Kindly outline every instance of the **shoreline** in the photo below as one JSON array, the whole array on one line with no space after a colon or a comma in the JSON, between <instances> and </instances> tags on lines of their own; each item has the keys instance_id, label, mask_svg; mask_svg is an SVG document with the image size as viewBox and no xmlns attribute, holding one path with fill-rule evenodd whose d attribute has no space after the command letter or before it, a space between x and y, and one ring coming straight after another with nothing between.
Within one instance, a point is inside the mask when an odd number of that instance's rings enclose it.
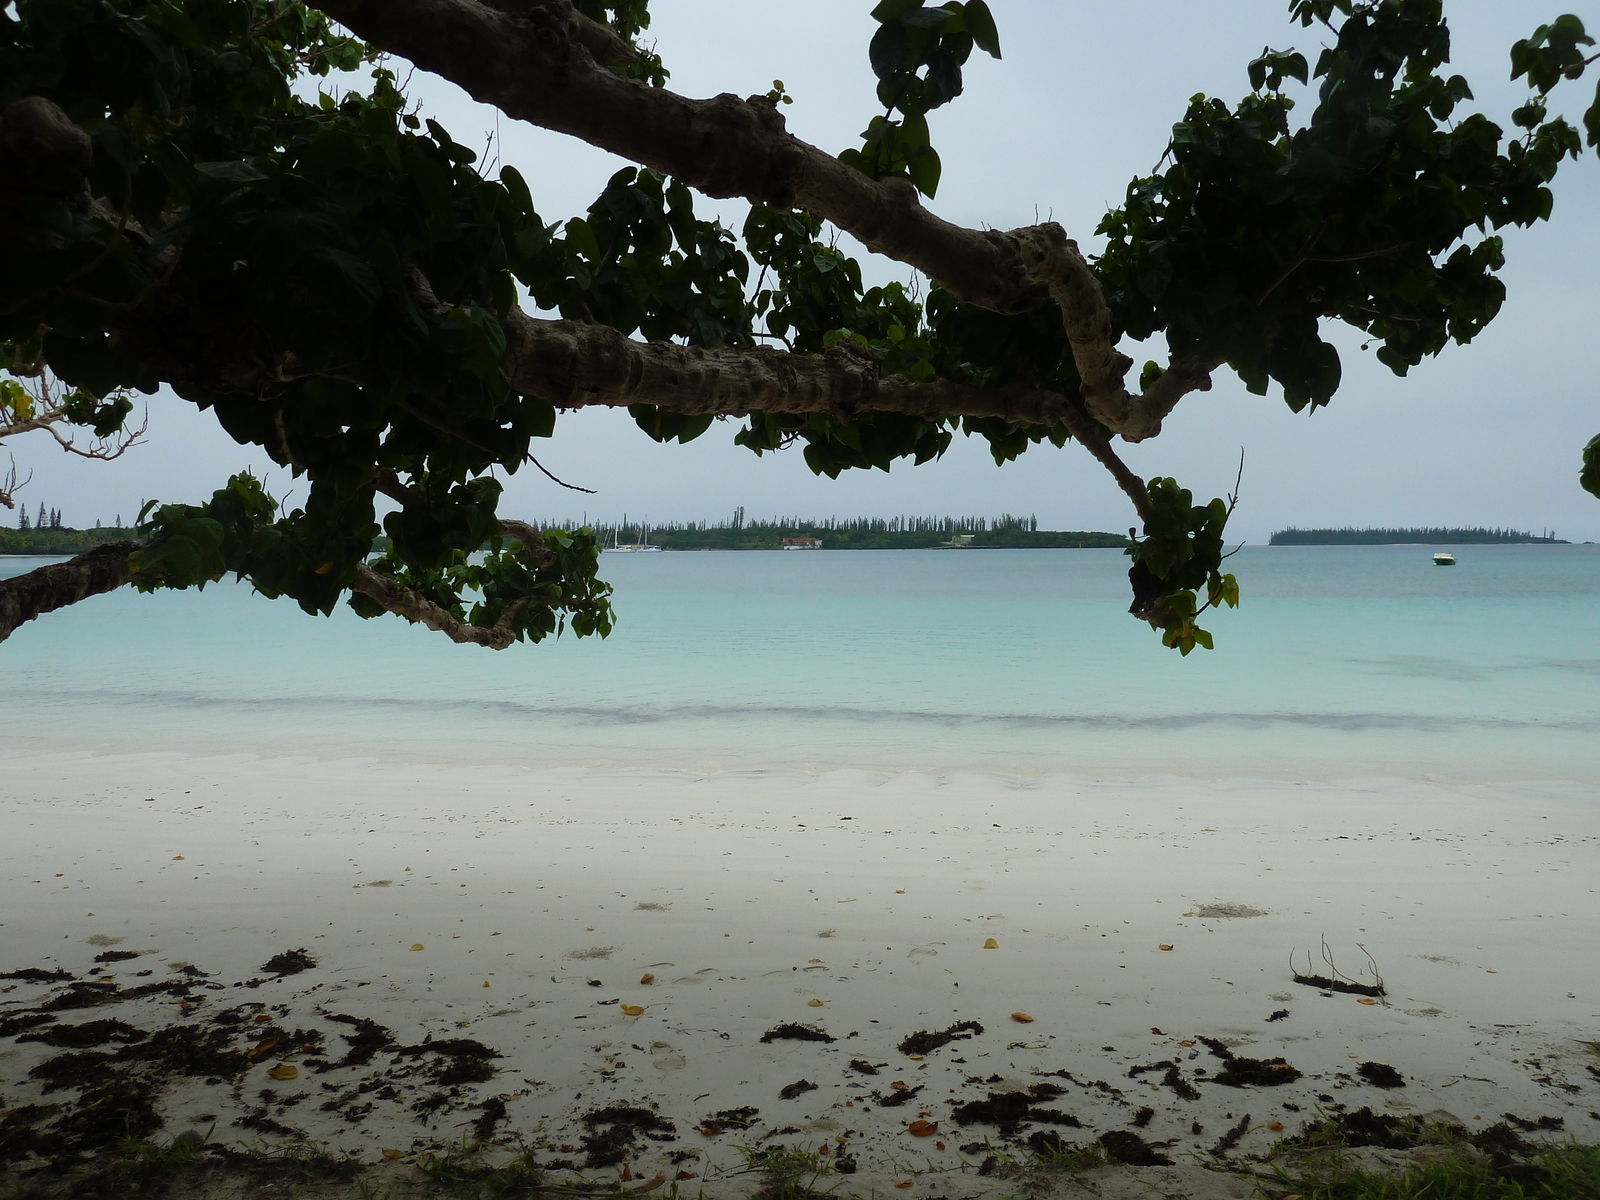
<instances>
[{"instance_id":1,"label":"shoreline","mask_svg":"<svg viewBox=\"0 0 1600 1200\"><path fill-rule=\"evenodd\" d=\"M595 1112L654 1104L673 1141L620 1137L636 1179L673 1166L704 1179L743 1163L735 1146L847 1140L860 1166L852 1190L959 1167L963 1146L1006 1144L1006 1131L979 1118L983 1101L1037 1087L1076 1127L1025 1117L1013 1141L1052 1129L1074 1142L1129 1128L1173 1157L1204 1153L1247 1112L1253 1119L1237 1150L1257 1153L1320 1109L1419 1114L1443 1108L1481 1129L1507 1113L1563 1119L1568 1135L1594 1141L1600 1107L1600 967L1580 949L1600 942L1592 883L1600 851L1600 794L1587 785L1447 786L1393 780L1308 784L1160 780L1140 783L900 772L607 772L254 758L0 754L0 811L8 831L0 893L0 972L66 970L72 980L7 980L0 1021L91 987L124 992L176 980L180 988L52 1012L54 1027L100 1019L227 1031L228 1054L249 1051L259 1026L318 1036L266 1052L234 1077L172 1079L156 1107L168 1138L214 1115L217 1141L308 1139L371 1160L457 1140L501 1104L490 1138L524 1138L590 1176ZM1389 991L1374 1005L1293 982L1287 954L1318 950L1324 935L1342 969L1371 984L1370 951ZM28 1072L64 1050L11 1037L0 1042L3 1107L56 1102ZM1215 1083L1228 1069L1234 1059L1285 1060L1300 1076L1276 1085ZM336 1067L359 1028L334 1017L375 1023L391 1039L368 1063ZM428 1039L483 1047L453 1059L463 1081L445 1085ZM971 1021L981 1025L913 1060L900 1043ZM1365 1061L1394 1067L1405 1086L1376 1088L1356 1070ZM279 977L262 965L302 948L317 965ZM755 1108L748 1126L706 1134L717 1113ZM815 1026L835 1042L763 1037L785 1026ZM246 1004L269 1022L214 1023ZM939 1125L927 1140L907 1133L913 1119ZM266 1077L277 1062L298 1068L292 1082Z\"/></svg>"}]
</instances>

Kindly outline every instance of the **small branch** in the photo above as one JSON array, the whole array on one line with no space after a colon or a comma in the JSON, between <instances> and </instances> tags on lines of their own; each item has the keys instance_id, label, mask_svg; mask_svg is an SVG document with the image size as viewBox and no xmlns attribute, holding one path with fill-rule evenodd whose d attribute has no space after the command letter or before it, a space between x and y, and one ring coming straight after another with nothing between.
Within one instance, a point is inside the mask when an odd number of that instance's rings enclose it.
<instances>
[{"instance_id":1,"label":"small branch","mask_svg":"<svg viewBox=\"0 0 1600 1200\"><path fill-rule=\"evenodd\" d=\"M0 506L10 509L15 507L15 493L28 484L32 480L32 473L31 469L26 477L19 481L17 477L17 471L14 459L12 457L7 473L0 481Z\"/></svg>"},{"instance_id":2,"label":"small branch","mask_svg":"<svg viewBox=\"0 0 1600 1200\"><path fill-rule=\"evenodd\" d=\"M545 565L554 562L554 554L550 551L538 529L522 521L511 519L500 519L500 532L522 544L536 564Z\"/></svg>"},{"instance_id":3,"label":"small branch","mask_svg":"<svg viewBox=\"0 0 1600 1200\"><path fill-rule=\"evenodd\" d=\"M441 633L460 644L474 644L497 650L505 649L515 642L514 623L526 606L527 598L510 606L493 627L484 627L461 621L446 610L421 594L361 563L356 566L350 589L367 597L391 612Z\"/></svg>"},{"instance_id":4,"label":"small branch","mask_svg":"<svg viewBox=\"0 0 1600 1200\"><path fill-rule=\"evenodd\" d=\"M1153 515L1145 482L1122 461L1106 439L1101 436L1089 418L1068 406L1064 406L1069 414L1066 423L1075 438L1104 466L1131 501L1136 512L1143 522Z\"/></svg>"},{"instance_id":5,"label":"small branch","mask_svg":"<svg viewBox=\"0 0 1600 1200\"><path fill-rule=\"evenodd\" d=\"M551 481L566 489L586 494L596 494L598 489L590 489L568 483L560 479L543 466L536 457L530 453L525 455L525 460L531 463Z\"/></svg>"}]
</instances>

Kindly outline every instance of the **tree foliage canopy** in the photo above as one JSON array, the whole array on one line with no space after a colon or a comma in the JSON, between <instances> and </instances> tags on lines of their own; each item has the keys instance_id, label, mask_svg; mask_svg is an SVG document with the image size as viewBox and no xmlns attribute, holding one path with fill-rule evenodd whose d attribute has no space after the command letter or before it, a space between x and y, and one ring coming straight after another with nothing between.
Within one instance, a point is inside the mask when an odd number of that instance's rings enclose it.
<instances>
[{"instance_id":1,"label":"tree foliage canopy","mask_svg":"<svg viewBox=\"0 0 1600 1200\"><path fill-rule=\"evenodd\" d=\"M166 385L310 485L303 505L287 512L250 476L235 477L200 504L163 503L140 515L140 539L86 554L81 572L0 587L0 638L22 621L108 586L194 587L231 572L318 613L346 599L365 617L392 611L463 641L498 647L560 631L606 634L612 618L593 531L540 531L500 513L497 473L524 469L565 410L625 406L647 437L686 442L731 418L736 442L760 454L796 443L820 475L937 458L957 434L985 439L997 462L1076 440L1110 471L1142 523L1132 562L1133 610L1183 654L1212 642L1196 617L1240 596L1222 561L1229 502L1199 503L1172 478L1138 479L1114 445L1156 436L1172 407L1227 368L1259 394L1275 384L1295 411L1330 404L1341 380L1327 320L1361 329L1396 374L1481 332L1503 304L1501 228L1549 219L1556 169L1600 141L1600 94L1578 128L1552 109L1554 91L1594 61L1582 22L1563 15L1511 48L1512 73L1531 89L1504 127L1472 107L1468 81L1447 71L1450 43L1439 0L1293 0L1291 18L1329 31L1319 58L1269 49L1247 67L1249 90L1237 104L1197 95L1176 125L1157 172L1134 180L1097 230L1104 249L1089 257L1054 223L997 233L950 226L923 207L941 182L927 114L961 96L963 66L975 51L1001 57L1001 33L985 0L881 0L867 55L882 106L855 146L833 156L787 134L781 81L767 95L689 100L670 91L667 64L637 44L650 19L645 0L331 0L316 11L298 0L19 0L0 17L0 436L84 428L108 454L127 432L132 393ZM549 220L515 166L488 177L474 153L409 103L397 84L397 59L437 72L513 116L630 157L583 216ZM924 300L897 283L874 287L827 233L829 223L928 277ZM696 215L695 193L751 202L740 231ZM1169 354L1138 374L1117 344L1160 334ZM1600 438L1586 448L1583 485L1600 496ZM378 495L398 506L379 523Z\"/></svg>"}]
</instances>

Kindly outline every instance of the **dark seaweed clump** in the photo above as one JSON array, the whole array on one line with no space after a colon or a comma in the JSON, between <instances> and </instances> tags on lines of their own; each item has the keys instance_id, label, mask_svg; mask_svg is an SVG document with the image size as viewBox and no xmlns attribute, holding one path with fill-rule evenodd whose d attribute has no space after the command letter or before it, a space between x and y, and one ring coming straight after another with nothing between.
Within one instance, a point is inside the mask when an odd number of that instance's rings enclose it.
<instances>
[{"instance_id":1,"label":"dark seaweed clump","mask_svg":"<svg viewBox=\"0 0 1600 1200\"><path fill-rule=\"evenodd\" d=\"M1058 1085L1041 1083L1033 1085L1025 1092L990 1092L984 1099L955 1105L951 1114L959 1125L984 1124L996 1125L1003 1137L1015 1137L1027 1122L1081 1128L1081 1123L1076 1117L1058 1110L1039 1107L1065 1093Z\"/></svg>"},{"instance_id":2,"label":"dark seaweed clump","mask_svg":"<svg viewBox=\"0 0 1600 1200\"><path fill-rule=\"evenodd\" d=\"M925 1085L895 1089L886 1094L875 1091L872 1094L875 1102L882 1107L897 1107L910 1102L922 1091Z\"/></svg>"},{"instance_id":3,"label":"dark seaweed clump","mask_svg":"<svg viewBox=\"0 0 1600 1200\"><path fill-rule=\"evenodd\" d=\"M1128 1077L1136 1079L1143 1074L1158 1070L1165 1070L1162 1083L1173 1090L1180 1098L1191 1101L1199 1099L1200 1093L1193 1085L1183 1079L1178 1065L1173 1060L1161 1060L1157 1062L1131 1067L1128 1072Z\"/></svg>"},{"instance_id":4,"label":"dark seaweed clump","mask_svg":"<svg viewBox=\"0 0 1600 1200\"><path fill-rule=\"evenodd\" d=\"M281 977L297 974L316 967L318 963L304 948L282 951L271 958L259 968L263 971L269 972Z\"/></svg>"},{"instance_id":5,"label":"dark seaweed clump","mask_svg":"<svg viewBox=\"0 0 1600 1200\"><path fill-rule=\"evenodd\" d=\"M779 1097L786 1100L794 1099L807 1092L818 1090L818 1085L805 1079L801 1079L780 1089Z\"/></svg>"},{"instance_id":6,"label":"dark seaweed clump","mask_svg":"<svg viewBox=\"0 0 1600 1200\"><path fill-rule=\"evenodd\" d=\"M1220 1040L1201 1036L1198 1040L1205 1044L1212 1055L1224 1061L1224 1068L1213 1078L1213 1082L1233 1087L1256 1086L1279 1086L1300 1078L1302 1073L1281 1058L1261 1060L1238 1057Z\"/></svg>"},{"instance_id":7,"label":"dark seaweed clump","mask_svg":"<svg viewBox=\"0 0 1600 1200\"><path fill-rule=\"evenodd\" d=\"M969 1020L955 1023L943 1031L919 1031L908 1036L898 1044L898 1049L905 1054L926 1054L955 1040L971 1038L984 1032L984 1028L979 1022Z\"/></svg>"},{"instance_id":8,"label":"dark seaweed clump","mask_svg":"<svg viewBox=\"0 0 1600 1200\"><path fill-rule=\"evenodd\" d=\"M1361 1063L1356 1071L1358 1075L1373 1086L1386 1089L1400 1088L1406 1086L1404 1078L1396 1068L1387 1064L1369 1061Z\"/></svg>"},{"instance_id":9,"label":"dark seaweed clump","mask_svg":"<svg viewBox=\"0 0 1600 1200\"><path fill-rule=\"evenodd\" d=\"M473 1039L446 1039L405 1047L395 1047L393 1051L398 1056L416 1058L424 1054L438 1055L427 1067L427 1075L432 1082L441 1086L489 1081L497 1071L491 1060L504 1056Z\"/></svg>"},{"instance_id":10,"label":"dark seaweed clump","mask_svg":"<svg viewBox=\"0 0 1600 1200\"><path fill-rule=\"evenodd\" d=\"M580 1140L587 1154L586 1167L593 1168L618 1165L633 1155L641 1135L654 1141L662 1142L675 1140L676 1126L652 1110L636 1106L615 1105L593 1111L581 1118L583 1124L593 1132L581 1136Z\"/></svg>"},{"instance_id":11,"label":"dark seaweed clump","mask_svg":"<svg viewBox=\"0 0 1600 1200\"><path fill-rule=\"evenodd\" d=\"M785 1023L776 1026L763 1034L759 1041L765 1044L780 1040L790 1040L832 1043L838 1039L815 1027L796 1023Z\"/></svg>"},{"instance_id":12,"label":"dark seaweed clump","mask_svg":"<svg viewBox=\"0 0 1600 1200\"><path fill-rule=\"evenodd\" d=\"M1161 1153L1137 1134L1127 1131L1109 1131L1100 1135L1099 1142L1109 1156L1115 1161L1134 1166L1173 1166L1173 1160Z\"/></svg>"},{"instance_id":13,"label":"dark seaweed clump","mask_svg":"<svg viewBox=\"0 0 1600 1200\"><path fill-rule=\"evenodd\" d=\"M366 1065L381 1051L395 1045L396 1039L392 1031L371 1019L340 1014L323 1013L327 1020L354 1027L356 1033L340 1035L350 1046L349 1050L340 1060L320 1065L316 1069L320 1072Z\"/></svg>"},{"instance_id":14,"label":"dark seaweed clump","mask_svg":"<svg viewBox=\"0 0 1600 1200\"><path fill-rule=\"evenodd\" d=\"M80 1049L103 1045L108 1042L135 1043L148 1037L147 1033L119 1020L105 1019L72 1025L51 1023L36 1032L26 1033L16 1039L20 1042L37 1042L54 1047Z\"/></svg>"},{"instance_id":15,"label":"dark seaweed clump","mask_svg":"<svg viewBox=\"0 0 1600 1200\"><path fill-rule=\"evenodd\" d=\"M760 1120L757 1107L745 1106L733 1109L722 1110L703 1119L700 1123L701 1132L711 1135L719 1134L730 1129L737 1130L749 1129Z\"/></svg>"}]
</instances>

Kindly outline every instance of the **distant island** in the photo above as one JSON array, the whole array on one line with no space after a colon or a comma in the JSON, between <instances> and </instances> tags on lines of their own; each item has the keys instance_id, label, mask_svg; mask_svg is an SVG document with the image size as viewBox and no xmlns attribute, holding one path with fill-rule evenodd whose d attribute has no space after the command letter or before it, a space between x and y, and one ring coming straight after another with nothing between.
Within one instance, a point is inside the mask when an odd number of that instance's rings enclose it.
<instances>
[{"instance_id":1,"label":"distant island","mask_svg":"<svg viewBox=\"0 0 1600 1200\"><path fill-rule=\"evenodd\" d=\"M30 528L0 528L0 555L52 556L81 554L107 541L139 537L137 530L125 527L105 526L84 530L61 526L46 526Z\"/></svg>"},{"instance_id":2,"label":"distant island","mask_svg":"<svg viewBox=\"0 0 1600 1200\"><path fill-rule=\"evenodd\" d=\"M628 522L597 526L605 545L648 545L675 551L816 549L833 550L967 548L1125 548L1130 544L1126 536L1098 531L1040 531L1036 516L1018 517L1007 513L995 518L914 516L805 519L797 517L747 520L741 507L728 520L719 523L699 522L651 524ZM567 522L541 522L543 527L571 528Z\"/></svg>"},{"instance_id":3,"label":"distant island","mask_svg":"<svg viewBox=\"0 0 1600 1200\"><path fill-rule=\"evenodd\" d=\"M786 548L841 550L940 548L1121 549L1130 545L1125 536L1100 531L1040 531L1036 517L913 517L826 519L779 518L746 521L740 508L723 523L691 522L656 525L640 523L597 524L604 546L646 544L666 550L780 550ZM56 525L28 528L0 528L0 555L77 555L107 541L139 536L136 529L110 526L84 530ZM540 528L573 528L582 521L539 521ZM375 549L386 548L387 538L380 538Z\"/></svg>"},{"instance_id":4,"label":"distant island","mask_svg":"<svg viewBox=\"0 0 1600 1200\"><path fill-rule=\"evenodd\" d=\"M1450 545L1495 544L1571 544L1554 536L1553 531L1536 536L1530 532L1507 529L1469 528L1380 528L1300 529L1291 527L1271 534L1269 545L1382 545L1409 544Z\"/></svg>"}]
</instances>

